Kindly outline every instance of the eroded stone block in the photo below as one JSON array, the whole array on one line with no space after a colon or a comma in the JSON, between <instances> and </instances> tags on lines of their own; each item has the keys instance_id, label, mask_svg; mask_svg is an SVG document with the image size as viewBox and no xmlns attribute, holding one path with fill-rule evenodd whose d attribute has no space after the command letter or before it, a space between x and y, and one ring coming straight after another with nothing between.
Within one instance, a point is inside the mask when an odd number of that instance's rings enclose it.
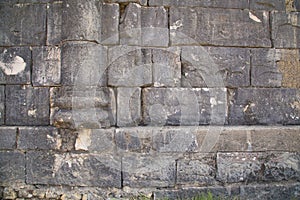
<instances>
[{"instance_id":1,"label":"eroded stone block","mask_svg":"<svg viewBox=\"0 0 300 200\"><path fill-rule=\"evenodd\" d=\"M285 7L286 1L284 0L250 0L250 9L253 10L276 10L285 11Z\"/></svg>"},{"instance_id":2,"label":"eroded stone block","mask_svg":"<svg viewBox=\"0 0 300 200\"><path fill-rule=\"evenodd\" d=\"M16 139L17 129L14 127L1 127L0 130L0 149L12 149L16 148Z\"/></svg>"},{"instance_id":3,"label":"eroded stone block","mask_svg":"<svg viewBox=\"0 0 300 200\"><path fill-rule=\"evenodd\" d=\"M204 0L192 0L188 1L174 0L149 0L149 5L152 6L175 6L179 7L181 6L202 7L206 7L225 8L236 8L243 9L248 8L248 4L249 5L247 0L234 0L230 1L216 0L208 0L210 1Z\"/></svg>"},{"instance_id":4,"label":"eroded stone block","mask_svg":"<svg viewBox=\"0 0 300 200\"><path fill-rule=\"evenodd\" d=\"M47 42L46 40L47 45L59 45L62 39L62 15L63 9L62 11L63 6L62 1L58 1L56 2L51 3L53 4L48 4L49 6L47 14Z\"/></svg>"},{"instance_id":5,"label":"eroded stone block","mask_svg":"<svg viewBox=\"0 0 300 200\"><path fill-rule=\"evenodd\" d=\"M118 44L119 42L119 17L120 19L119 14L120 14L119 9L119 4L112 4L104 3L102 7L101 16L101 43L105 45L114 44Z\"/></svg>"}]
</instances>

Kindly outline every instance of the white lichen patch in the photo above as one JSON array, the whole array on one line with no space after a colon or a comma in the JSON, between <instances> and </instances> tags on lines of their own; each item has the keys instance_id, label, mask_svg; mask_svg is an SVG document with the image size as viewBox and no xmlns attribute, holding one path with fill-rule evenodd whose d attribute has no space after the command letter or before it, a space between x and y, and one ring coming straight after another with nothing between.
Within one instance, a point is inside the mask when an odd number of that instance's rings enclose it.
<instances>
[{"instance_id":1,"label":"white lichen patch","mask_svg":"<svg viewBox=\"0 0 300 200\"><path fill-rule=\"evenodd\" d=\"M183 26L183 24L181 20L179 20L177 21L170 26L170 30L175 30Z\"/></svg>"},{"instance_id":2,"label":"white lichen patch","mask_svg":"<svg viewBox=\"0 0 300 200\"><path fill-rule=\"evenodd\" d=\"M76 150L86 150L86 152L91 144L91 129L81 129L76 140L75 147Z\"/></svg>"},{"instance_id":3,"label":"white lichen patch","mask_svg":"<svg viewBox=\"0 0 300 200\"><path fill-rule=\"evenodd\" d=\"M261 23L262 22L259 18L249 11L249 18L256 22Z\"/></svg>"},{"instance_id":4,"label":"white lichen patch","mask_svg":"<svg viewBox=\"0 0 300 200\"><path fill-rule=\"evenodd\" d=\"M38 110L34 109L30 109L29 111L28 109L28 116L31 117L32 117L36 118L36 111Z\"/></svg>"},{"instance_id":5,"label":"white lichen patch","mask_svg":"<svg viewBox=\"0 0 300 200\"><path fill-rule=\"evenodd\" d=\"M6 75L16 75L24 71L26 66L26 64L23 58L19 56L15 56L11 61L6 63L0 60L0 67Z\"/></svg>"}]
</instances>

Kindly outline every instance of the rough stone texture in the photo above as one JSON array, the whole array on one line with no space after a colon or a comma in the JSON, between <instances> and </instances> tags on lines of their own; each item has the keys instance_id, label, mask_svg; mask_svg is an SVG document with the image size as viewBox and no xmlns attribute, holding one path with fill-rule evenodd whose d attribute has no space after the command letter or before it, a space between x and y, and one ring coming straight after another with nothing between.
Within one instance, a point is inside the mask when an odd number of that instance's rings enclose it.
<instances>
[{"instance_id":1,"label":"rough stone texture","mask_svg":"<svg viewBox=\"0 0 300 200\"><path fill-rule=\"evenodd\" d=\"M138 126L141 122L142 118L141 113L141 88L125 88L119 87L117 90L117 105L118 103L117 112L117 124L119 127L128 126Z\"/></svg>"},{"instance_id":2,"label":"rough stone texture","mask_svg":"<svg viewBox=\"0 0 300 200\"><path fill-rule=\"evenodd\" d=\"M236 48L212 47L183 47L181 57L182 55L182 87L207 87L224 86L235 87L250 86L250 53L248 49Z\"/></svg>"},{"instance_id":3,"label":"rough stone texture","mask_svg":"<svg viewBox=\"0 0 300 200\"><path fill-rule=\"evenodd\" d=\"M31 78L31 52L29 48L27 47L14 47L2 48L1 46L0 51L0 83L3 84L30 84Z\"/></svg>"},{"instance_id":4,"label":"rough stone texture","mask_svg":"<svg viewBox=\"0 0 300 200\"><path fill-rule=\"evenodd\" d=\"M25 181L25 158L24 153L19 152L15 151L1 151L0 154L0 185L2 186L6 186L11 184L20 183L24 183Z\"/></svg>"},{"instance_id":5,"label":"rough stone texture","mask_svg":"<svg viewBox=\"0 0 300 200\"><path fill-rule=\"evenodd\" d=\"M47 42L46 40L47 45L55 45L60 44L62 37L62 10L63 6L62 2L58 1L56 1L51 4L48 4L47 17Z\"/></svg>"},{"instance_id":6,"label":"rough stone texture","mask_svg":"<svg viewBox=\"0 0 300 200\"><path fill-rule=\"evenodd\" d=\"M19 4L23 5L21 4L25 4L28 3L26 4L35 3L47 3L52 1L54 0L2 0L0 3L1 4Z\"/></svg>"},{"instance_id":7,"label":"rough stone texture","mask_svg":"<svg viewBox=\"0 0 300 200\"><path fill-rule=\"evenodd\" d=\"M60 48L56 47L35 47L37 48L33 48L33 61L32 78L32 82L34 86L54 86L60 84L61 76L61 53Z\"/></svg>"},{"instance_id":8,"label":"rough stone texture","mask_svg":"<svg viewBox=\"0 0 300 200\"><path fill-rule=\"evenodd\" d=\"M6 85L6 111L5 124L8 125L49 125L49 89L47 88L26 86L14 85Z\"/></svg>"},{"instance_id":9,"label":"rough stone texture","mask_svg":"<svg viewBox=\"0 0 300 200\"><path fill-rule=\"evenodd\" d=\"M274 45L275 48L300 48L300 36L299 38L300 32L299 28L300 24L300 13L298 12L287 13L283 12L278 12L274 11L271 16L272 22L272 38Z\"/></svg>"},{"instance_id":10,"label":"rough stone texture","mask_svg":"<svg viewBox=\"0 0 300 200\"><path fill-rule=\"evenodd\" d=\"M5 114L5 88L4 86L0 86L0 125L4 124L5 118L4 120Z\"/></svg>"},{"instance_id":11,"label":"rough stone texture","mask_svg":"<svg viewBox=\"0 0 300 200\"><path fill-rule=\"evenodd\" d=\"M245 124L300 124L300 106L299 108L300 96L299 91L295 89L262 89L257 88L249 89L238 89L230 92L229 122L230 125Z\"/></svg>"},{"instance_id":12,"label":"rough stone texture","mask_svg":"<svg viewBox=\"0 0 300 200\"><path fill-rule=\"evenodd\" d=\"M17 135L16 137L17 131L18 130L14 127L1 127L0 130L0 149L12 149L16 148L16 141Z\"/></svg>"},{"instance_id":13,"label":"rough stone texture","mask_svg":"<svg viewBox=\"0 0 300 200\"><path fill-rule=\"evenodd\" d=\"M132 47L124 46L114 47L109 49L108 55L109 59L108 72L108 85L111 86L133 87L146 86L152 84L152 72L151 49L144 49Z\"/></svg>"},{"instance_id":14,"label":"rough stone texture","mask_svg":"<svg viewBox=\"0 0 300 200\"><path fill-rule=\"evenodd\" d=\"M248 8L248 4L249 5L247 0L234 0L230 1L214 0L192 0L188 1L174 0L149 0L149 5L152 6L176 6L180 7L179 6L204 7L226 8L236 8L243 9Z\"/></svg>"},{"instance_id":15,"label":"rough stone texture","mask_svg":"<svg viewBox=\"0 0 300 200\"><path fill-rule=\"evenodd\" d=\"M248 10L238 10L234 9L228 10L220 9L200 8L172 7L170 10L170 38L172 45L185 45L198 44L205 45L209 44L213 45L240 46L267 47L271 47L269 28L269 13L264 11L262 12L258 11L254 13Z\"/></svg>"},{"instance_id":16,"label":"rough stone texture","mask_svg":"<svg viewBox=\"0 0 300 200\"><path fill-rule=\"evenodd\" d=\"M143 118L145 124L157 126L162 125L188 125L211 124L224 124L226 121L227 112L226 107L226 89L190 88L147 88L143 90L143 110L144 108Z\"/></svg>"},{"instance_id":17,"label":"rough stone texture","mask_svg":"<svg viewBox=\"0 0 300 200\"><path fill-rule=\"evenodd\" d=\"M10 5L0 5L0 20L1 18L0 27L0 46L23 45L42 45L45 43L46 35L46 4L17 4L16 6Z\"/></svg>"},{"instance_id":18,"label":"rough stone texture","mask_svg":"<svg viewBox=\"0 0 300 200\"><path fill-rule=\"evenodd\" d=\"M163 7L142 7L138 4L134 3L130 3L126 8L124 13L121 17L119 29L120 29L120 40L121 44L133 45L152 46L168 46L169 41L168 24L168 15L167 10Z\"/></svg>"},{"instance_id":19,"label":"rough stone texture","mask_svg":"<svg viewBox=\"0 0 300 200\"><path fill-rule=\"evenodd\" d=\"M116 44L120 43L119 42L119 31L118 33L119 27L118 29L119 23L119 4L113 3L115 4L108 4L104 3L102 7L101 14L101 43L105 45Z\"/></svg>"},{"instance_id":20,"label":"rough stone texture","mask_svg":"<svg viewBox=\"0 0 300 200\"><path fill-rule=\"evenodd\" d=\"M56 154L49 152L43 152L31 151L27 153L26 166L30 169L27 173L27 183L32 184L43 184L66 185L87 186L110 187L121 187L121 166L120 162L117 157L111 157L110 155L88 154L73 154L69 153L61 154Z\"/></svg>"},{"instance_id":21,"label":"rough stone texture","mask_svg":"<svg viewBox=\"0 0 300 200\"><path fill-rule=\"evenodd\" d=\"M285 0L250 0L250 10L276 10L285 11Z\"/></svg>"},{"instance_id":22,"label":"rough stone texture","mask_svg":"<svg viewBox=\"0 0 300 200\"><path fill-rule=\"evenodd\" d=\"M153 49L152 51L153 73L153 78L154 86L157 87L179 87L181 84L181 71L180 52L181 54L180 48L175 47L175 48L170 47L172 48L162 49Z\"/></svg>"},{"instance_id":23,"label":"rough stone texture","mask_svg":"<svg viewBox=\"0 0 300 200\"><path fill-rule=\"evenodd\" d=\"M41 150L59 150L61 146L62 142L62 140L59 134L57 129L50 127L41 127L37 128L27 127L20 127L19 130L18 141L17 143L18 149L27 150L32 150L36 149Z\"/></svg>"},{"instance_id":24,"label":"rough stone texture","mask_svg":"<svg viewBox=\"0 0 300 200\"><path fill-rule=\"evenodd\" d=\"M82 86L106 86L107 78L106 74L107 64L107 49L99 45L92 43L69 42L62 46L62 64L61 69L62 85L73 85L77 88L80 88Z\"/></svg>"}]
</instances>

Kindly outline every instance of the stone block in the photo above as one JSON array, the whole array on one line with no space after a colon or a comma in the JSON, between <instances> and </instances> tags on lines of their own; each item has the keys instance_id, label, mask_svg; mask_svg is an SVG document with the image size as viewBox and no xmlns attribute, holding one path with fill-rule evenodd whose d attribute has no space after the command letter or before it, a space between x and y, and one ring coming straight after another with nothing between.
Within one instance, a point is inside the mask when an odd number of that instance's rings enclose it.
<instances>
[{"instance_id":1,"label":"stone block","mask_svg":"<svg viewBox=\"0 0 300 200\"><path fill-rule=\"evenodd\" d=\"M34 86L54 86L60 84L61 74L61 53L60 48L56 47L37 47L33 48L33 61L32 78L32 82Z\"/></svg>"},{"instance_id":2,"label":"stone block","mask_svg":"<svg viewBox=\"0 0 300 200\"><path fill-rule=\"evenodd\" d=\"M44 45L46 38L46 4L18 4L14 5L0 5L0 16L1 20L0 25L0 46L23 45Z\"/></svg>"},{"instance_id":3,"label":"stone block","mask_svg":"<svg viewBox=\"0 0 300 200\"><path fill-rule=\"evenodd\" d=\"M17 129L14 127L1 127L0 130L0 149L12 149L16 148Z\"/></svg>"},{"instance_id":4,"label":"stone block","mask_svg":"<svg viewBox=\"0 0 300 200\"><path fill-rule=\"evenodd\" d=\"M62 52L61 79L62 85L73 85L77 88L80 88L82 86L106 86L107 82L107 77L106 73L107 65L107 49L99 45L91 43L85 43L72 42L64 44L62 48Z\"/></svg>"},{"instance_id":5,"label":"stone block","mask_svg":"<svg viewBox=\"0 0 300 200\"><path fill-rule=\"evenodd\" d=\"M117 112L117 124L119 127L128 126L138 126L141 122L142 118L141 113L141 88L125 88L119 87L117 90L117 105L118 103Z\"/></svg>"},{"instance_id":6,"label":"stone block","mask_svg":"<svg viewBox=\"0 0 300 200\"><path fill-rule=\"evenodd\" d=\"M121 17L119 29L120 29L120 43L130 45L153 46L168 46L169 41L168 24L168 15L167 10L163 7L142 7L138 4L134 3L130 3L126 8L124 13Z\"/></svg>"},{"instance_id":7,"label":"stone block","mask_svg":"<svg viewBox=\"0 0 300 200\"><path fill-rule=\"evenodd\" d=\"M1 4L20 4L18 5L26 4L41 3L48 3L52 1L53 0L2 0L0 3Z\"/></svg>"},{"instance_id":8,"label":"stone block","mask_svg":"<svg viewBox=\"0 0 300 200\"><path fill-rule=\"evenodd\" d=\"M195 88L145 88L142 93L143 95L143 115L144 123L148 125L152 125L156 126L161 125L185 125L214 124L222 124L226 123L227 110L226 89L222 88L221 89Z\"/></svg>"},{"instance_id":9,"label":"stone block","mask_svg":"<svg viewBox=\"0 0 300 200\"><path fill-rule=\"evenodd\" d=\"M55 128L49 127L35 127L37 128L31 127L20 127L19 129L19 133L17 145L18 145L18 149L27 150L35 150L33 149L42 150L59 150L62 144L62 139L58 132L59 131Z\"/></svg>"},{"instance_id":10,"label":"stone block","mask_svg":"<svg viewBox=\"0 0 300 200\"><path fill-rule=\"evenodd\" d=\"M109 3L104 3L102 7L101 16L101 44L108 45L114 44L118 44L119 42L119 21L120 17L119 15L120 13L119 8L119 4L114 3L108 4Z\"/></svg>"},{"instance_id":11,"label":"stone block","mask_svg":"<svg viewBox=\"0 0 300 200\"><path fill-rule=\"evenodd\" d=\"M5 118L4 119L5 115L5 88L4 86L0 86L0 125L4 124Z\"/></svg>"},{"instance_id":12,"label":"stone block","mask_svg":"<svg viewBox=\"0 0 300 200\"><path fill-rule=\"evenodd\" d=\"M0 175L0 185L3 186L7 186L12 184L21 183L25 183L25 158L24 153L19 152L15 151L1 151L0 154L0 170L1 168Z\"/></svg>"},{"instance_id":13,"label":"stone block","mask_svg":"<svg viewBox=\"0 0 300 200\"><path fill-rule=\"evenodd\" d=\"M63 9L62 11L63 6L62 1L57 1L50 4L48 4L47 15L47 42L46 40L47 45L59 45L62 39L62 15Z\"/></svg>"},{"instance_id":14,"label":"stone block","mask_svg":"<svg viewBox=\"0 0 300 200\"><path fill-rule=\"evenodd\" d=\"M114 47L109 49L108 54L109 59L108 74L108 85L111 86L134 87L146 86L152 84L152 72L151 49L144 49L126 46L119 47Z\"/></svg>"},{"instance_id":15,"label":"stone block","mask_svg":"<svg viewBox=\"0 0 300 200\"><path fill-rule=\"evenodd\" d=\"M269 15L267 11L257 11L255 12L247 10L231 9L226 10L218 8L214 9L210 8L198 8L176 7L170 7L170 40L172 45L209 45L239 46L262 47L270 47L271 45L269 27Z\"/></svg>"},{"instance_id":16,"label":"stone block","mask_svg":"<svg viewBox=\"0 0 300 200\"><path fill-rule=\"evenodd\" d=\"M67 129L59 129L59 133L61 137L62 142L61 146L61 150L69 152L75 150L75 145L78 134L78 132L73 130Z\"/></svg>"},{"instance_id":17,"label":"stone block","mask_svg":"<svg viewBox=\"0 0 300 200\"><path fill-rule=\"evenodd\" d=\"M295 89L256 88L255 88L241 89L234 90L230 92L229 120L229 124L234 125L243 125L256 124L254 125L262 124L266 125L275 124L300 124L300 113L299 100L300 96L299 94L299 90Z\"/></svg>"},{"instance_id":18,"label":"stone block","mask_svg":"<svg viewBox=\"0 0 300 200\"><path fill-rule=\"evenodd\" d=\"M203 7L222 8L232 8L245 9L249 7L249 4L247 0L234 0L230 1L214 0L208 0L210 1L204 0L192 0L188 1L174 0L149 0L149 5L152 6L168 6L181 7L185 6L196 7Z\"/></svg>"},{"instance_id":19,"label":"stone block","mask_svg":"<svg viewBox=\"0 0 300 200\"><path fill-rule=\"evenodd\" d=\"M138 156L135 154L127 155L123 157L122 161L123 181L123 185L125 186L138 188L145 187L171 187L175 185L175 161L172 157L164 156L159 156L155 157L151 156L143 156L145 155Z\"/></svg>"},{"instance_id":20,"label":"stone block","mask_svg":"<svg viewBox=\"0 0 300 200\"><path fill-rule=\"evenodd\" d=\"M30 84L31 80L31 52L29 48L25 47L9 47L7 48L0 48L0 83L3 84Z\"/></svg>"},{"instance_id":21,"label":"stone block","mask_svg":"<svg viewBox=\"0 0 300 200\"><path fill-rule=\"evenodd\" d=\"M300 36L300 31L298 27L300 26L300 13L298 12L293 12L289 13L273 11L271 15L272 25L272 38L274 45L275 48L300 48L300 41L299 34Z\"/></svg>"},{"instance_id":22,"label":"stone block","mask_svg":"<svg viewBox=\"0 0 300 200\"><path fill-rule=\"evenodd\" d=\"M74 40L93 41L100 42L100 22L99 3L95 0L88 0L84 1L78 0L64 0L62 10L63 8L62 17L62 40L69 40L67 41Z\"/></svg>"},{"instance_id":23,"label":"stone block","mask_svg":"<svg viewBox=\"0 0 300 200\"><path fill-rule=\"evenodd\" d=\"M8 125L49 125L49 114L50 116L49 109L49 89L47 88L16 85L6 85L6 113L5 124Z\"/></svg>"},{"instance_id":24,"label":"stone block","mask_svg":"<svg viewBox=\"0 0 300 200\"><path fill-rule=\"evenodd\" d=\"M176 47L171 47L173 48L161 49L152 49L153 74L153 78L154 86L157 87L179 87L181 84L181 69L180 52L181 54L180 48Z\"/></svg>"},{"instance_id":25,"label":"stone block","mask_svg":"<svg viewBox=\"0 0 300 200\"><path fill-rule=\"evenodd\" d=\"M284 0L250 0L249 4L250 6L250 10L265 10L269 11L276 10L285 11L285 7L286 1Z\"/></svg>"},{"instance_id":26,"label":"stone block","mask_svg":"<svg viewBox=\"0 0 300 200\"><path fill-rule=\"evenodd\" d=\"M109 155L91 154L74 154L70 153L60 154L56 154L49 152L44 152L31 151L27 152L26 165L29 170L27 173L27 183L32 184L46 184L57 185L80 186L107 187L112 187L121 188L121 162L117 157L113 157Z\"/></svg>"},{"instance_id":27,"label":"stone block","mask_svg":"<svg viewBox=\"0 0 300 200\"><path fill-rule=\"evenodd\" d=\"M209 87L224 86L235 87L250 86L250 51L247 49L237 48L211 47L183 47L181 55L182 57L182 87Z\"/></svg>"}]
</instances>

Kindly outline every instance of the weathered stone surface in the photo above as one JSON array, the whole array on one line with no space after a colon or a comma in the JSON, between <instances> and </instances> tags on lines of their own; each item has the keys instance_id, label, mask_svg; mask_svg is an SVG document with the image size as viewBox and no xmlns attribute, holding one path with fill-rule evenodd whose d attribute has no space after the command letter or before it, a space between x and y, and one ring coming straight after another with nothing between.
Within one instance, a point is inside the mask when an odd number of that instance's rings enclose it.
<instances>
[{"instance_id":1,"label":"weathered stone surface","mask_svg":"<svg viewBox=\"0 0 300 200\"><path fill-rule=\"evenodd\" d=\"M133 87L146 86L152 84L152 72L151 49L144 49L126 46L110 48L108 54L109 59L108 74L108 86L114 86Z\"/></svg>"},{"instance_id":2,"label":"weathered stone surface","mask_svg":"<svg viewBox=\"0 0 300 200\"><path fill-rule=\"evenodd\" d=\"M259 88L248 89L240 89L234 90L230 92L229 122L230 125L255 124L300 124L300 106L299 108L300 97L299 90L295 89L291 89Z\"/></svg>"},{"instance_id":3,"label":"weathered stone surface","mask_svg":"<svg viewBox=\"0 0 300 200\"><path fill-rule=\"evenodd\" d=\"M233 87L250 86L250 53L248 49L236 48L212 47L183 47L181 57L182 55L182 87L204 87L227 86Z\"/></svg>"},{"instance_id":4,"label":"weathered stone surface","mask_svg":"<svg viewBox=\"0 0 300 200\"><path fill-rule=\"evenodd\" d=\"M175 182L175 161L172 157L164 156L159 156L155 157L151 156L145 156L139 155L138 157L136 153L132 155L128 155L123 157L122 161L123 181L123 185L126 186L139 188L144 187L169 187L174 186Z\"/></svg>"},{"instance_id":5,"label":"weathered stone surface","mask_svg":"<svg viewBox=\"0 0 300 200\"><path fill-rule=\"evenodd\" d=\"M29 150L37 149L40 150L59 150L61 146L62 142L62 140L56 128L48 127L40 127L36 128L30 127L23 127L19 128L18 144L18 149Z\"/></svg>"},{"instance_id":6,"label":"weathered stone surface","mask_svg":"<svg viewBox=\"0 0 300 200\"><path fill-rule=\"evenodd\" d=\"M32 78L32 82L34 86L52 86L60 84L61 74L61 53L60 48L56 47L37 47L33 48L33 61Z\"/></svg>"},{"instance_id":7,"label":"weathered stone surface","mask_svg":"<svg viewBox=\"0 0 300 200\"><path fill-rule=\"evenodd\" d=\"M167 10L163 7L142 7L138 4L134 3L130 3L126 8L125 13L121 16L120 27L120 40L121 44L135 45L150 46L168 46L169 41L168 24L168 15Z\"/></svg>"},{"instance_id":8,"label":"weathered stone surface","mask_svg":"<svg viewBox=\"0 0 300 200\"><path fill-rule=\"evenodd\" d=\"M25 181L25 160L24 153L19 152L15 151L1 151L0 154L0 185L4 186L9 185L15 183L24 183Z\"/></svg>"},{"instance_id":9,"label":"weathered stone surface","mask_svg":"<svg viewBox=\"0 0 300 200\"><path fill-rule=\"evenodd\" d=\"M107 78L106 71L107 67L107 50L106 48L96 44L90 43L71 42L63 45L62 52L62 63L61 70L62 85L75 85L76 88L80 88L82 86L106 86Z\"/></svg>"},{"instance_id":10,"label":"weathered stone surface","mask_svg":"<svg viewBox=\"0 0 300 200\"><path fill-rule=\"evenodd\" d=\"M60 43L62 39L62 10L63 6L62 1L56 1L51 4L48 4L47 15L47 42L46 40L47 45L55 45L60 44Z\"/></svg>"},{"instance_id":11,"label":"weathered stone surface","mask_svg":"<svg viewBox=\"0 0 300 200\"><path fill-rule=\"evenodd\" d=\"M272 22L272 38L274 45L275 48L300 48L300 31L298 27L300 26L300 13L298 12L287 13L283 12L278 12L274 11L271 16Z\"/></svg>"},{"instance_id":12,"label":"weathered stone surface","mask_svg":"<svg viewBox=\"0 0 300 200\"><path fill-rule=\"evenodd\" d=\"M98 2L95 0L88 0L84 1L78 0L63 0L62 25L62 40L74 40L95 41L100 42L100 16L98 6Z\"/></svg>"},{"instance_id":13,"label":"weathered stone surface","mask_svg":"<svg viewBox=\"0 0 300 200\"><path fill-rule=\"evenodd\" d=\"M49 89L47 88L26 86L14 85L6 85L6 116L5 121L6 125L49 125Z\"/></svg>"},{"instance_id":14,"label":"weathered stone surface","mask_svg":"<svg viewBox=\"0 0 300 200\"><path fill-rule=\"evenodd\" d=\"M51 0L2 0L0 3L1 4L18 4L22 5L23 4L38 3L47 3L53 1Z\"/></svg>"},{"instance_id":15,"label":"weathered stone surface","mask_svg":"<svg viewBox=\"0 0 300 200\"><path fill-rule=\"evenodd\" d=\"M170 7L170 38L172 45L203 44L234 46L268 47L272 46L271 45L269 29L269 15L267 11L262 12L258 11L254 13L248 10L241 10L233 9L229 10L205 8L198 8Z\"/></svg>"},{"instance_id":16,"label":"weathered stone surface","mask_svg":"<svg viewBox=\"0 0 300 200\"><path fill-rule=\"evenodd\" d=\"M206 7L225 8L236 8L243 9L248 8L248 1L246 0L235 0L231 1L213 0L192 0L188 1L174 0L149 0L149 5L152 6L189 6Z\"/></svg>"},{"instance_id":17,"label":"weathered stone surface","mask_svg":"<svg viewBox=\"0 0 300 200\"><path fill-rule=\"evenodd\" d=\"M1 127L0 130L0 149L12 149L16 148L16 139L17 129L14 127Z\"/></svg>"},{"instance_id":18,"label":"weathered stone surface","mask_svg":"<svg viewBox=\"0 0 300 200\"><path fill-rule=\"evenodd\" d=\"M250 0L249 5L250 3L250 10L276 10L285 11L285 0Z\"/></svg>"},{"instance_id":19,"label":"weathered stone surface","mask_svg":"<svg viewBox=\"0 0 300 200\"><path fill-rule=\"evenodd\" d=\"M116 157L111 157L110 155L90 154L73 154L69 153L61 154L56 154L49 152L43 152L31 151L27 153L26 166L30 169L27 173L27 183L32 184L45 184L60 185L81 186L116 187L121 187L121 161Z\"/></svg>"},{"instance_id":20,"label":"weathered stone surface","mask_svg":"<svg viewBox=\"0 0 300 200\"><path fill-rule=\"evenodd\" d=\"M180 48L176 47L171 47L173 48L161 49L153 49L152 51L153 73L153 78L154 86L157 87L179 87L181 84L181 71L180 52L181 54Z\"/></svg>"},{"instance_id":21,"label":"weathered stone surface","mask_svg":"<svg viewBox=\"0 0 300 200\"><path fill-rule=\"evenodd\" d=\"M131 1L125 0L105 0L105 2L112 3L122 3L135 2L141 5L145 5L146 6L147 5L147 1L149 0L129 0Z\"/></svg>"},{"instance_id":22,"label":"weathered stone surface","mask_svg":"<svg viewBox=\"0 0 300 200\"><path fill-rule=\"evenodd\" d=\"M0 5L0 20L1 18L0 27L0 46L23 45L43 45L45 41L46 37L46 31L45 27L46 21L46 4L18 4L14 6L12 5Z\"/></svg>"},{"instance_id":23,"label":"weathered stone surface","mask_svg":"<svg viewBox=\"0 0 300 200\"><path fill-rule=\"evenodd\" d=\"M214 178L216 173L215 170L215 159L213 155L204 155L199 160L194 158L190 158L180 159L177 162L177 181L176 183L180 185L190 184L195 185L211 185L215 183L215 178Z\"/></svg>"},{"instance_id":24,"label":"weathered stone surface","mask_svg":"<svg viewBox=\"0 0 300 200\"><path fill-rule=\"evenodd\" d=\"M101 14L101 43L105 45L116 44L120 43L119 42L119 34L118 30L119 24L119 4L113 3L114 4L110 4L104 3L102 7Z\"/></svg>"},{"instance_id":25,"label":"weathered stone surface","mask_svg":"<svg viewBox=\"0 0 300 200\"><path fill-rule=\"evenodd\" d=\"M0 86L0 125L4 124L5 110L5 88L4 86Z\"/></svg>"},{"instance_id":26,"label":"weathered stone surface","mask_svg":"<svg viewBox=\"0 0 300 200\"><path fill-rule=\"evenodd\" d=\"M226 99L226 89L190 88L147 88L143 90L143 115L144 123L148 125L188 125L211 124L224 124L226 121L227 112Z\"/></svg>"},{"instance_id":27,"label":"weathered stone surface","mask_svg":"<svg viewBox=\"0 0 300 200\"><path fill-rule=\"evenodd\" d=\"M79 132L68 129L59 129L59 133L61 137L62 142L61 146L61 150L64 151L70 151L75 150L75 145L78 134L78 133Z\"/></svg>"},{"instance_id":28,"label":"weathered stone surface","mask_svg":"<svg viewBox=\"0 0 300 200\"><path fill-rule=\"evenodd\" d=\"M117 90L117 105L118 103L117 112L117 124L119 127L128 126L138 126L141 122L142 118L141 113L141 88L125 88L119 87Z\"/></svg>"},{"instance_id":29,"label":"weathered stone surface","mask_svg":"<svg viewBox=\"0 0 300 200\"><path fill-rule=\"evenodd\" d=\"M11 188L5 188L3 192L3 198L6 199L16 199L17 198L17 194L16 191L15 191Z\"/></svg>"},{"instance_id":30,"label":"weathered stone surface","mask_svg":"<svg viewBox=\"0 0 300 200\"><path fill-rule=\"evenodd\" d=\"M31 75L30 73L31 69L31 53L29 48L25 47L11 47L9 48L0 48L0 83L3 84L29 84L31 80L30 81Z\"/></svg>"},{"instance_id":31,"label":"weathered stone surface","mask_svg":"<svg viewBox=\"0 0 300 200\"><path fill-rule=\"evenodd\" d=\"M286 12L289 12L300 11L300 1L298 0L286 0Z\"/></svg>"}]
</instances>

